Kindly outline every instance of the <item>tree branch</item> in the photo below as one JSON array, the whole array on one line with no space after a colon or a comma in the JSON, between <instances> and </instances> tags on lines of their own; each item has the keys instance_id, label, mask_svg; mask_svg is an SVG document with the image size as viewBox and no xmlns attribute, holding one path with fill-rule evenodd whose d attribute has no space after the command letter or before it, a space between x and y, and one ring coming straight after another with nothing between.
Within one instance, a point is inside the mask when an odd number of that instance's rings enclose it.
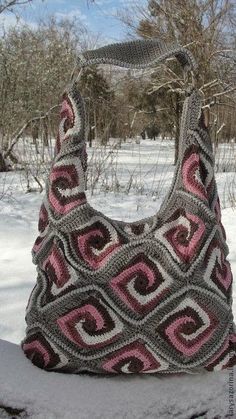
<instances>
[{"instance_id":1,"label":"tree branch","mask_svg":"<svg viewBox=\"0 0 236 419\"><path fill-rule=\"evenodd\" d=\"M47 117L52 110L60 106L61 105L55 105L49 109L44 115L32 118L26 122L14 137L10 145L4 154L4 158L6 159L9 156L13 149L16 143L17 143L21 136L23 132L27 129L29 125L33 122L47 118Z\"/></svg>"},{"instance_id":2,"label":"tree branch","mask_svg":"<svg viewBox=\"0 0 236 419\"><path fill-rule=\"evenodd\" d=\"M12 7L18 6L20 5L24 5L31 2L33 0L3 0L1 1L0 2L0 14L4 12L4 11L8 11L12 12Z\"/></svg>"}]
</instances>

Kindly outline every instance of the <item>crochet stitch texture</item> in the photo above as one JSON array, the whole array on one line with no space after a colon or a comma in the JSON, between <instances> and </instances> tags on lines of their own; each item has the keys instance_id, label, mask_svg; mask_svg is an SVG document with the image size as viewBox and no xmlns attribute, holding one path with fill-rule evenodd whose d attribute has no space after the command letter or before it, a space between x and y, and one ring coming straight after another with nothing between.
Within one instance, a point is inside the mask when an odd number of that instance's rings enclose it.
<instances>
[{"instance_id":1,"label":"crochet stitch texture","mask_svg":"<svg viewBox=\"0 0 236 419\"><path fill-rule=\"evenodd\" d=\"M178 161L170 190L159 210L154 216L135 222L124 222L111 219L89 205L85 192L85 175L87 166L86 141L88 131L84 101L76 86L74 82L63 95L59 128L54 159L47 184L45 197L40 209L38 229L39 233L32 250L33 261L37 266L37 282L31 293L26 310L26 336L22 343L22 348L28 358L37 366L47 370L71 373L89 372L98 373L196 373L204 371L221 370L236 364L236 333L232 310L232 277L224 228L221 221L220 205L214 173L214 160L211 140L203 118L200 92L194 87L187 92L182 111ZM92 64L107 63L134 68L143 68L156 64L173 55L179 60L185 71L195 71L196 64L190 52L179 46L168 47L161 41L155 39L113 44L81 54L78 60L81 67Z\"/></svg>"}]
</instances>

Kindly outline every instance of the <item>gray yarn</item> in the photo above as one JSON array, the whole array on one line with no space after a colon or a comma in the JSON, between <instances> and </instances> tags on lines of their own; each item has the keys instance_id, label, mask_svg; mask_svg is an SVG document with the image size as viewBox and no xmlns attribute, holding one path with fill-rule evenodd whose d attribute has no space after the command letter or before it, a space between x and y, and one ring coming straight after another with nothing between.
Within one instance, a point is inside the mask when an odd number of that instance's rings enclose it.
<instances>
[{"instance_id":1,"label":"gray yarn","mask_svg":"<svg viewBox=\"0 0 236 419\"><path fill-rule=\"evenodd\" d=\"M88 50L78 55L78 62L79 66L84 67L93 64L113 64L121 67L141 69L153 66L161 63L168 58L175 56L186 71L197 71L197 64L191 52L185 48L175 44L168 46L166 44L163 40L152 38L154 39L140 39L127 42L117 43L107 45L94 50Z\"/></svg>"},{"instance_id":2,"label":"gray yarn","mask_svg":"<svg viewBox=\"0 0 236 419\"><path fill-rule=\"evenodd\" d=\"M44 369L73 373L87 372L104 373L196 373L204 371L217 371L236 364L235 349L236 336L232 310L232 273L227 259L228 251L224 229L221 222L220 207L214 171L214 160L211 140L203 119L201 94L195 87L187 90L181 120L178 160L170 189L158 212L152 216L136 222L124 222L109 218L88 204L85 193L85 176L87 165L85 142L88 128L84 101L74 83L64 96L56 152L39 217L39 235L32 250L33 261L37 266L38 278L28 302L26 314L27 330L22 346L27 357L36 365ZM161 62L174 54L186 71L197 69L190 51L178 46L166 47L165 43L153 39L114 44L91 51L85 51L79 58L79 64L83 67L90 64L107 63L132 68L144 68Z\"/></svg>"}]
</instances>

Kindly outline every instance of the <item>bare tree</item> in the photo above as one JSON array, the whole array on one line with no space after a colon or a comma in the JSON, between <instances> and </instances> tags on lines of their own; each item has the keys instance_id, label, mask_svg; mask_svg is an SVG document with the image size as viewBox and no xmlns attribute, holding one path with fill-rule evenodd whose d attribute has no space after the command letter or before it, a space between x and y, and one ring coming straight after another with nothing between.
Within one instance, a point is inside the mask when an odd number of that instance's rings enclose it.
<instances>
[{"instance_id":1,"label":"bare tree","mask_svg":"<svg viewBox=\"0 0 236 419\"><path fill-rule=\"evenodd\" d=\"M205 106L210 107L224 98L233 104L235 96L235 62L235 46L233 46L235 29L235 5L233 0L150 0L147 5L142 5L137 1L132 3L132 9L128 6L124 9L118 10L117 16L127 28L130 36L140 36L144 38L156 37L163 38L168 43L176 42L190 49L193 53L199 65L199 78L195 81L205 97ZM170 61L153 71L149 93L156 94L158 109L158 100L166 111L158 114L159 123L164 130L165 121L169 119L175 131L176 145L175 162L178 154L179 122L185 90L185 81L179 67L176 62Z\"/></svg>"},{"instance_id":2,"label":"bare tree","mask_svg":"<svg viewBox=\"0 0 236 419\"><path fill-rule=\"evenodd\" d=\"M10 12L14 12L15 7L18 6L27 4L31 2L33 0L0 0L0 14L6 11Z\"/></svg>"},{"instance_id":3,"label":"bare tree","mask_svg":"<svg viewBox=\"0 0 236 419\"><path fill-rule=\"evenodd\" d=\"M35 128L34 133L38 132L37 138L46 144L49 136L56 133L58 121L58 112L54 115L50 112L50 120L41 117L47 113L49 109L59 104L64 90L70 79L72 70L75 65L77 52L80 41L80 35L84 30L82 25L78 27L78 23L66 20L58 22L53 18L46 23L41 22L36 30L26 25L12 28L0 38L0 71L1 75L0 92L0 137L1 161L5 158L11 158L13 154L13 146L21 137L17 133L31 135L31 126L26 123L33 119ZM0 170L5 170L8 164L0 164ZM21 128L25 127L22 133Z\"/></svg>"}]
</instances>

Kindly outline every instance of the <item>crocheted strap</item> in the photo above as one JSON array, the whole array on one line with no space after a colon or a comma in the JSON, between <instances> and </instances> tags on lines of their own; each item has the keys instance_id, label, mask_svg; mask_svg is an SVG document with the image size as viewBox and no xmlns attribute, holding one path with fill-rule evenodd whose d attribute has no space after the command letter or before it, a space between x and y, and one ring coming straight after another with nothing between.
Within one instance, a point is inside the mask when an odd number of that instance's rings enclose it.
<instances>
[{"instance_id":1,"label":"crocheted strap","mask_svg":"<svg viewBox=\"0 0 236 419\"><path fill-rule=\"evenodd\" d=\"M190 51L183 47L176 44L169 46L167 46L165 42L156 38L151 39L140 40L140 39L127 42L117 43L110 44L93 50L87 50L78 55L78 62L79 66L84 67L91 64L111 64L123 67L138 69L154 66L173 56L177 58L185 71L191 71L195 72L197 68L197 65L193 56Z\"/></svg>"}]
</instances>

